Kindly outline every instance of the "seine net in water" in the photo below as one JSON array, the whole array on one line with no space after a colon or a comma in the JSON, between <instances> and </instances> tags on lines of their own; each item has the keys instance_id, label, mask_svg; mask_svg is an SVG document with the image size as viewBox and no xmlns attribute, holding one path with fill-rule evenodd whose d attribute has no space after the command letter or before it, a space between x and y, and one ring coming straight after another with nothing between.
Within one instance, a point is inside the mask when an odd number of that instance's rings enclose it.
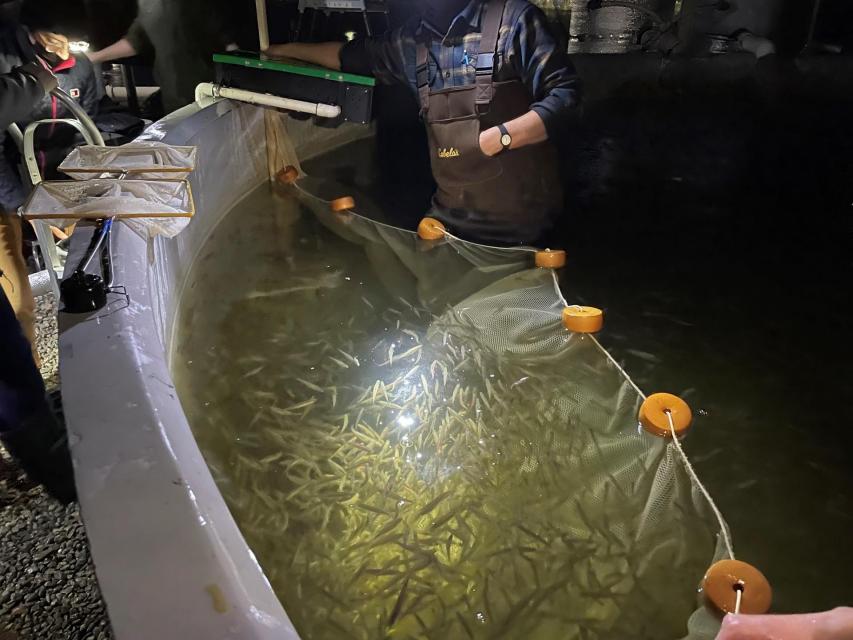
<instances>
[{"instance_id":1,"label":"seine net in water","mask_svg":"<svg viewBox=\"0 0 853 640\"><path fill-rule=\"evenodd\" d=\"M220 226L190 278L173 358L176 382L195 433L238 524L303 638L679 638L687 634L687 620L697 608L696 588L706 568L719 556L716 523L671 446L636 429L641 397L590 338L565 332L560 323L561 304L550 271L531 268L533 256L520 249L495 250L452 240L429 244L411 234L349 214L338 215L304 192L280 198L264 188L242 202ZM230 299L212 262L226 261L230 278L246 287ZM254 256L244 264L226 259L248 249Z\"/></svg>"}]
</instances>

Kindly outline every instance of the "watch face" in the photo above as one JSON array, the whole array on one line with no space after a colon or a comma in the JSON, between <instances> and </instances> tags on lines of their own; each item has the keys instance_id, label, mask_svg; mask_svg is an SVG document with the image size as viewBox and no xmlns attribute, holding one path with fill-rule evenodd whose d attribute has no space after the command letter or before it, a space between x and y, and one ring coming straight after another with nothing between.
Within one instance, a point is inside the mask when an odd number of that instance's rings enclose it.
<instances>
[{"instance_id":1,"label":"watch face","mask_svg":"<svg viewBox=\"0 0 853 640\"><path fill-rule=\"evenodd\" d=\"M510 135L508 134L503 134L501 138L501 143L504 147L508 147L511 145L512 139Z\"/></svg>"}]
</instances>

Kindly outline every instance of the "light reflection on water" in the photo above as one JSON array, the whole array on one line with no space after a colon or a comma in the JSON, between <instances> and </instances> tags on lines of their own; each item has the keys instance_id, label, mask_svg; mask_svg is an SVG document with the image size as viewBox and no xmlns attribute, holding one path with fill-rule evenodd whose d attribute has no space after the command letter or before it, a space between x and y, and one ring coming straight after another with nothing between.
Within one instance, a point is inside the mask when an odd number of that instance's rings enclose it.
<instances>
[{"instance_id":1,"label":"light reflection on water","mask_svg":"<svg viewBox=\"0 0 853 640\"><path fill-rule=\"evenodd\" d=\"M683 396L694 407L695 427L684 444L699 474L721 508L733 533L736 554L764 571L774 587L774 612L818 611L853 603L853 584L848 573L853 564L853 545L843 543L853 534L853 482L851 410L846 401L853 386L849 340L850 312L850 257L841 241L835 246L790 240L793 250L784 249L768 228L752 229L747 223L744 238L732 239L732 229L741 228L734 212L718 212L716 226L697 235L690 222L709 208L730 207L723 192L717 203L701 192L698 202L686 195L660 204L676 210L655 212L663 220L679 220L680 236L669 229L667 260L653 258L636 248L653 244L660 230L647 208L600 210L596 206L566 211L568 237L555 239L554 245L569 248L569 266L563 271L566 297L606 309L607 321L601 340L646 392L664 390ZM369 168L373 152L367 142L310 162L309 172L348 182L342 163ZM397 206L408 192L420 192L419 185L398 183L391 194L387 184L364 184L358 186L396 215L417 221L417 215ZM630 191L636 168L619 156L608 172L607 196L621 202L621 191ZM820 328L803 325L803 314L786 312L794 298L798 308L819 313ZM578 228L578 217L602 220ZM712 149L707 159L720 162L720 148ZM637 220L624 230L626 215ZM646 227L649 236L636 233Z\"/></svg>"},{"instance_id":2,"label":"light reflection on water","mask_svg":"<svg viewBox=\"0 0 853 640\"><path fill-rule=\"evenodd\" d=\"M194 432L236 520L301 634L306 638L382 638L388 636L553 638L584 629L590 638L676 638L684 634L686 619L696 606L695 588L714 551L713 523L702 502L693 503L684 476L660 442L635 432L637 399L589 342L559 333L549 358L494 356L455 315L436 322L431 312L388 294L363 252L299 215L299 209L261 189L220 225L192 273L184 300L173 363L176 384ZM667 605L649 610L648 592Z\"/></svg>"}]
</instances>

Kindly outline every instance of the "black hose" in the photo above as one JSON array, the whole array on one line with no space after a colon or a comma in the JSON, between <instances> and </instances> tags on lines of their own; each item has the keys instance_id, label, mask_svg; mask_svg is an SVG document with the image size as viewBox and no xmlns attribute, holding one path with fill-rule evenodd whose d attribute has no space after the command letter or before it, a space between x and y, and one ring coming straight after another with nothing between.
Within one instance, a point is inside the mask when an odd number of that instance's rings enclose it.
<instances>
[{"instance_id":1,"label":"black hose","mask_svg":"<svg viewBox=\"0 0 853 640\"><path fill-rule=\"evenodd\" d=\"M100 221L98 227L96 235L91 239L90 244L74 272L85 272L94 257L105 240L109 237L112 226L112 219Z\"/></svg>"},{"instance_id":2,"label":"black hose","mask_svg":"<svg viewBox=\"0 0 853 640\"><path fill-rule=\"evenodd\" d=\"M101 262L103 278L105 282L105 286L109 289L113 286L114 276L112 265L112 230L113 218L110 221L110 227L108 231L105 245L101 257Z\"/></svg>"}]
</instances>

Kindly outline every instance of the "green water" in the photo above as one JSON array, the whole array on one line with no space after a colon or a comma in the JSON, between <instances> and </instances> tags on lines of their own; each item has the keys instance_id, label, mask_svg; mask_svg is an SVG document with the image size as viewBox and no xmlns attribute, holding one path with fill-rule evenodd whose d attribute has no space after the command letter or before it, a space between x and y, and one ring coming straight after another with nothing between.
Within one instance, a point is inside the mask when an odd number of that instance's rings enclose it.
<instances>
[{"instance_id":1,"label":"green water","mask_svg":"<svg viewBox=\"0 0 853 640\"><path fill-rule=\"evenodd\" d=\"M734 194L724 190L710 198L705 192L659 185L638 192L636 181L658 157L622 149L600 195L580 207L565 210L565 223L552 245L567 248L569 261L561 276L568 301L598 306L607 312L601 340L646 392L669 391L684 397L694 409L694 427L683 446L732 528L737 556L761 569L772 583L774 613L821 611L853 602L853 546L847 542L853 531L853 441L847 399L853 386L850 363L850 236L823 225L819 203L776 202L763 191L760 181L741 183L735 194L771 213L774 222L730 201ZM376 181L377 151L368 142L360 142L310 163L305 169L370 193L374 210L385 211L399 224L416 225L429 201L430 185L415 172L410 180L400 171L393 185ZM699 157L731 167L744 159L736 149L694 147L682 160L693 167ZM742 132L725 124L708 135L741 139ZM808 192L810 178L798 170L789 178ZM838 200L836 188L826 189L829 201ZM621 102L615 120L625 123Z\"/></svg>"},{"instance_id":2,"label":"green water","mask_svg":"<svg viewBox=\"0 0 853 640\"><path fill-rule=\"evenodd\" d=\"M525 303L555 297L548 272L497 264L490 255L475 273L466 273L452 249L389 252L385 242L365 247L332 233L295 199L273 195L265 186L246 198L220 223L193 268L184 294L172 360L174 378L195 435L238 524L302 638L680 638L686 633L686 620L697 607L696 586L714 555L716 527L669 446L635 429L639 399L591 341L561 330L558 307L525 309ZM491 295L463 301L463 291L487 286L492 281ZM513 331L507 344L496 327ZM519 317L531 321L518 331Z\"/></svg>"}]
</instances>

